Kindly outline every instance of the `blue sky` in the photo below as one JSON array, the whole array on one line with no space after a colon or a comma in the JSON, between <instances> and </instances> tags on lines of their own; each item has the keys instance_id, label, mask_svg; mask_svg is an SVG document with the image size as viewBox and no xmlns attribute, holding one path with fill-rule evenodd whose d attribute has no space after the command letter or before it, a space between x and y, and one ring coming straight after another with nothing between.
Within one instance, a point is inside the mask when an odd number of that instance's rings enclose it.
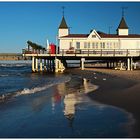
<instances>
[{"instance_id":1,"label":"blue sky","mask_svg":"<svg viewBox=\"0 0 140 140\"><path fill-rule=\"evenodd\" d=\"M0 2L0 53L9 52L21 52L21 50L27 46L26 41L30 40L39 44L45 46L47 38L51 42L56 43L57 30L62 18L62 6L65 6L65 18L68 25L71 29L71 33L89 33L91 29L99 30L108 33L109 29L109 26L112 26L111 33L116 33L116 29L120 21L122 13L121 8L123 6L129 7L128 8L125 13L125 17L131 33L140 34L140 2Z\"/></svg>"}]
</instances>

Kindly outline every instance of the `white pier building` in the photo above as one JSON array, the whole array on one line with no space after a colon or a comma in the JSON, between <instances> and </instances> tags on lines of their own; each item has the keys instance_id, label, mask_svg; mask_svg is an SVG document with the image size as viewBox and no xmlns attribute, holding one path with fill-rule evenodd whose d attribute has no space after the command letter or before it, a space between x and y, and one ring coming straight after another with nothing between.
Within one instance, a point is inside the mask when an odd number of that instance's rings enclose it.
<instances>
[{"instance_id":1,"label":"white pier building","mask_svg":"<svg viewBox=\"0 0 140 140\"><path fill-rule=\"evenodd\" d=\"M24 50L23 56L31 56L32 58L32 70L33 72L38 71L38 61L40 64L40 71L42 71L53 68L56 72L60 72L64 71L67 65L66 64L66 60L81 60L81 68L84 69L84 64L85 60L102 60L106 61L107 65L107 67L115 68L117 69L118 65L120 70L132 70L137 66L133 63L140 59L140 34L130 34L129 32L129 28L126 23L125 19L123 16L118 27L116 31L116 34L110 34L104 33L100 31L97 31L94 29L87 34L70 34L70 31L65 19L64 15L58 29L58 42L59 50L58 48L55 54L51 54L50 51L40 47L41 46L34 48L32 46L32 50L31 52L28 46L28 50ZM44 62L42 60L43 58Z\"/></svg>"}]
</instances>

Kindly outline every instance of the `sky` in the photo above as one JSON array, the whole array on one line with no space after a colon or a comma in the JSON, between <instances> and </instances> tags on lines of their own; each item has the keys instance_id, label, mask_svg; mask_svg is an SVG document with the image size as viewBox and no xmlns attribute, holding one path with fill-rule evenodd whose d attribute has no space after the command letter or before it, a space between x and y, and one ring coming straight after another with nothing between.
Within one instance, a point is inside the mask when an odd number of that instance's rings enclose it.
<instances>
[{"instance_id":1,"label":"sky","mask_svg":"<svg viewBox=\"0 0 140 140\"><path fill-rule=\"evenodd\" d=\"M109 31L109 26L111 26L111 33L115 33L121 19L122 15L122 11L121 6L129 7L125 11L125 17L127 24L129 27L130 33L136 34L140 34L140 2L0 2L0 53L21 53L23 49L27 47L27 41L29 40L45 47L47 39L51 42L57 44L56 37L58 32L58 28L60 24L62 17L62 6L66 7L64 13L67 24L70 28L70 33L83 34L89 34L90 30L94 29L98 31L102 31L108 33Z\"/></svg>"}]
</instances>

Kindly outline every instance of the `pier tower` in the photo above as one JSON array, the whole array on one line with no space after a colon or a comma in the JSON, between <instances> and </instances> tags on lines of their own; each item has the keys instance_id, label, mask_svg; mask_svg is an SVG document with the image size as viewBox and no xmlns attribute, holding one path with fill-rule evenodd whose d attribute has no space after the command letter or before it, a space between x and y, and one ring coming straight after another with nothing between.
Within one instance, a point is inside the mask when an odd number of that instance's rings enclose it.
<instances>
[{"instance_id":1,"label":"pier tower","mask_svg":"<svg viewBox=\"0 0 140 140\"><path fill-rule=\"evenodd\" d=\"M58 37L66 36L69 35L69 30L64 16L63 15L62 20L59 26L58 31Z\"/></svg>"},{"instance_id":2,"label":"pier tower","mask_svg":"<svg viewBox=\"0 0 140 140\"><path fill-rule=\"evenodd\" d=\"M126 35L128 36L129 34L129 29L127 25L124 17L122 17L122 18L119 25L117 29L117 33L119 36Z\"/></svg>"}]
</instances>

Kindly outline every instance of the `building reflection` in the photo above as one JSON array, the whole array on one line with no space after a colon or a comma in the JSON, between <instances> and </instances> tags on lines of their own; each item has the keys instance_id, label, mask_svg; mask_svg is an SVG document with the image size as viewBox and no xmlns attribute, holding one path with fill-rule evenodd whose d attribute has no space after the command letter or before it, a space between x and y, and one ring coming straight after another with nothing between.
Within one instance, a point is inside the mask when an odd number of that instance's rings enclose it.
<instances>
[{"instance_id":1,"label":"building reflection","mask_svg":"<svg viewBox=\"0 0 140 140\"><path fill-rule=\"evenodd\" d=\"M65 117L69 120L69 125L71 128L74 120L75 110L75 106L77 102L76 97L77 96L73 93L65 95L64 100L64 113Z\"/></svg>"},{"instance_id":2,"label":"building reflection","mask_svg":"<svg viewBox=\"0 0 140 140\"><path fill-rule=\"evenodd\" d=\"M90 81L85 78L83 78L83 87L85 91L85 93L88 93L89 90L88 83Z\"/></svg>"},{"instance_id":3,"label":"building reflection","mask_svg":"<svg viewBox=\"0 0 140 140\"><path fill-rule=\"evenodd\" d=\"M66 117L69 122L69 127L72 127L74 119L75 111L75 106L77 102L76 95L76 93L75 92L71 92L70 87L66 84L68 83L61 83L63 84L59 84L57 87L57 89L60 96L61 94L61 98L63 98L64 108L63 113L64 111L64 116Z\"/></svg>"},{"instance_id":4,"label":"building reflection","mask_svg":"<svg viewBox=\"0 0 140 140\"><path fill-rule=\"evenodd\" d=\"M87 100L87 98L84 94L94 90L97 88L96 86L90 83L88 79L83 78L80 84L79 85L80 80L77 84L78 84L77 87L73 87L72 84L73 83L62 83L57 85L57 90L55 91L57 91L52 98L52 111L56 110L55 109L55 107L57 103L62 103L60 104L64 105L64 111L63 109L64 115L67 119L69 122L69 126L72 127L73 125L74 120L76 111L76 108L78 104L86 100Z\"/></svg>"}]
</instances>

